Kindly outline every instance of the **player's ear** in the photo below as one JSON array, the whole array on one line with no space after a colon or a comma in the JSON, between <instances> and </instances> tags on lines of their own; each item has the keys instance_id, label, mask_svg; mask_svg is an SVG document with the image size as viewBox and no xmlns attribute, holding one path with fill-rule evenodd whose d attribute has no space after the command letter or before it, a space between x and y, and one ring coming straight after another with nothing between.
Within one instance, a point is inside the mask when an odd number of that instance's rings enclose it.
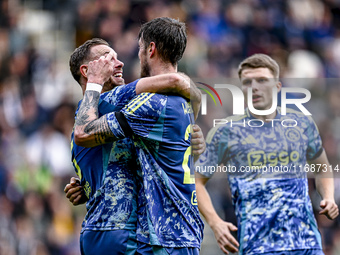
<instances>
[{"instance_id":1,"label":"player's ear","mask_svg":"<svg viewBox=\"0 0 340 255\"><path fill-rule=\"evenodd\" d=\"M87 74L88 66L85 64L84 64L80 66L80 72L83 77L87 78Z\"/></svg>"},{"instance_id":2,"label":"player's ear","mask_svg":"<svg viewBox=\"0 0 340 255\"><path fill-rule=\"evenodd\" d=\"M148 51L150 58L153 57L156 51L156 46L154 42L152 42L149 44Z\"/></svg>"},{"instance_id":3,"label":"player's ear","mask_svg":"<svg viewBox=\"0 0 340 255\"><path fill-rule=\"evenodd\" d=\"M280 92L282 87L282 83L279 81L277 81L276 85L278 93L279 92Z\"/></svg>"}]
</instances>

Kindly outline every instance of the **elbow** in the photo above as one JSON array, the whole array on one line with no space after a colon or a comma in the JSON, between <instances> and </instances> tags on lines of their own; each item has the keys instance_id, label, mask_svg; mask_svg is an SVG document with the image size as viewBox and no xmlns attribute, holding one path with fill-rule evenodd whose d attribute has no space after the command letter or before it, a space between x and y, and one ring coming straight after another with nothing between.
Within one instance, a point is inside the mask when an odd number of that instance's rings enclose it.
<instances>
[{"instance_id":1,"label":"elbow","mask_svg":"<svg viewBox=\"0 0 340 255\"><path fill-rule=\"evenodd\" d=\"M179 74L175 73L171 73L169 76L169 83L172 87L172 88L176 89L180 88L182 79L183 79Z\"/></svg>"}]
</instances>

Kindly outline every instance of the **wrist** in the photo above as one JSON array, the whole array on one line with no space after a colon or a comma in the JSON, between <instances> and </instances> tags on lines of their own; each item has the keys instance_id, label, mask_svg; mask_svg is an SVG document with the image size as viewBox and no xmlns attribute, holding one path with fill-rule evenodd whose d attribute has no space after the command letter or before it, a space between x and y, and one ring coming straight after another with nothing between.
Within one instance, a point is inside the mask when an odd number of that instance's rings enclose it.
<instances>
[{"instance_id":1,"label":"wrist","mask_svg":"<svg viewBox=\"0 0 340 255\"><path fill-rule=\"evenodd\" d=\"M220 225L223 220L217 216L218 217L211 218L209 221L207 220L208 225L213 229L218 225Z\"/></svg>"},{"instance_id":2,"label":"wrist","mask_svg":"<svg viewBox=\"0 0 340 255\"><path fill-rule=\"evenodd\" d=\"M331 197L325 197L321 199L327 201L335 202L335 199Z\"/></svg>"},{"instance_id":3,"label":"wrist","mask_svg":"<svg viewBox=\"0 0 340 255\"><path fill-rule=\"evenodd\" d=\"M96 91L100 93L101 93L102 89L102 85L100 84L88 82L86 85L86 91Z\"/></svg>"}]
</instances>

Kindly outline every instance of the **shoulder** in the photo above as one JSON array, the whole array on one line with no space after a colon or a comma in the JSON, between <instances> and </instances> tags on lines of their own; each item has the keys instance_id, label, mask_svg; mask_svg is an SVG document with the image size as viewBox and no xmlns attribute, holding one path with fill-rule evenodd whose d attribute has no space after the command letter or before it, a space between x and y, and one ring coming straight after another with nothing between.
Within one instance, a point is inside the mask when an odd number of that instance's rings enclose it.
<instances>
[{"instance_id":1,"label":"shoulder","mask_svg":"<svg viewBox=\"0 0 340 255\"><path fill-rule=\"evenodd\" d=\"M242 115L235 115L229 116L225 118L221 119L218 120L218 124L216 121L216 125L208 132L206 140L208 141L206 142L211 142L212 139L220 139L222 135L223 136L228 136L229 132L230 134L231 126L230 122L239 122L244 120L248 118L249 116L246 114Z\"/></svg>"},{"instance_id":2,"label":"shoulder","mask_svg":"<svg viewBox=\"0 0 340 255\"><path fill-rule=\"evenodd\" d=\"M154 103L161 104L165 104L163 103L167 100L167 96L162 94L153 93L149 92L144 92L140 94L135 96L130 102L129 104L135 104L138 102L142 103L143 104L151 103L156 104Z\"/></svg>"},{"instance_id":3,"label":"shoulder","mask_svg":"<svg viewBox=\"0 0 340 255\"><path fill-rule=\"evenodd\" d=\"M290 108L286 108L286 116L288 116L298 118L305 117L305 115L300 111ZM281 114L282 114L282 109L281 107L277 107L277 111Z\"/></svg>"},{"instance_id":4,"label":"shoulder","mask_svg":"<svg viewBox=\"0 0 340 255\"><path fill-rule=\"evenodd\" d=\"M247 118L248 117L250 117L246 114L242 115L233 115L226 118L225 119L225 120L232 121L240 121Z\"/></svg>"},{"instance_id":5,"label":"shoulder","mask_svg":"<svg viewBox=\"0 0 340 255\"><path fill-rule=\"evenodd\" d=\"M139 80L136 80L132 82L127 84L114 87L113 89L107 92L101 94L101 98L104 99L112 97L122 96L122 95L126 96L126 94L131 94L134 96L135 94L136 86Z\"/></svg>"},{"instance_id":6,"label":"shoulder","mask_svg":"<svg viewBox=\"0 0 340 255\"><path fill-rule=\"evenodd\" d=\"M138 117L149 117L156 118L160 116L166 107L167 103L167 96L154 93L150 93L146 92L140 94L136 96L127 104L124 106L123 111L126 116L130 116L135 118Z\"/></svg>"},{"instance_id":7,"label":"shoulder","mask_svg":"<svg viewBox=\"0 0 340 255\"><path fill-rule=\"evenodd\" d=\"M286 111L286 115L282 115L282 118L288 119L287 118L296 120L300 123L304 123L307 125L311 125L311 124L315 125L315 123L311 115L306 115L300 111L291 108L287 108ZM281 107L278 107L278 110L281 115Z\"/></svg>"}]
</instances>

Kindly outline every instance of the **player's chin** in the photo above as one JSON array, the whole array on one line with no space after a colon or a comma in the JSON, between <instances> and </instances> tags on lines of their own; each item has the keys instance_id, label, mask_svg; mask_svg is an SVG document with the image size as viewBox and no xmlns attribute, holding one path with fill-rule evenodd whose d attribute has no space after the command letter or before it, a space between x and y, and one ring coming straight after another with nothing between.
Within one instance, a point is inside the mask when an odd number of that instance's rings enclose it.
<instances>
[{"instance_id":1,"label":"player's chin","mask_svg":"<svg viewBox=\"0 0 340 255\"><path fill-rule=\"evenodd\" d=\"M257 102L253 102L253 107L257 110L264 110L269 109L266 105L265 103L259 101Z\"/></svg>"},{"instance_id":2,"label":"player's chin","mask_svg":"<svg viewBox=\"0 0 340 255\"><path fill-rule=\"evenodd\" d=\"M115 85L118 86L126 84L125 83L125 82L124 78L120 77L114 77L112 78Z\"/></svg>"}]
</instances>

